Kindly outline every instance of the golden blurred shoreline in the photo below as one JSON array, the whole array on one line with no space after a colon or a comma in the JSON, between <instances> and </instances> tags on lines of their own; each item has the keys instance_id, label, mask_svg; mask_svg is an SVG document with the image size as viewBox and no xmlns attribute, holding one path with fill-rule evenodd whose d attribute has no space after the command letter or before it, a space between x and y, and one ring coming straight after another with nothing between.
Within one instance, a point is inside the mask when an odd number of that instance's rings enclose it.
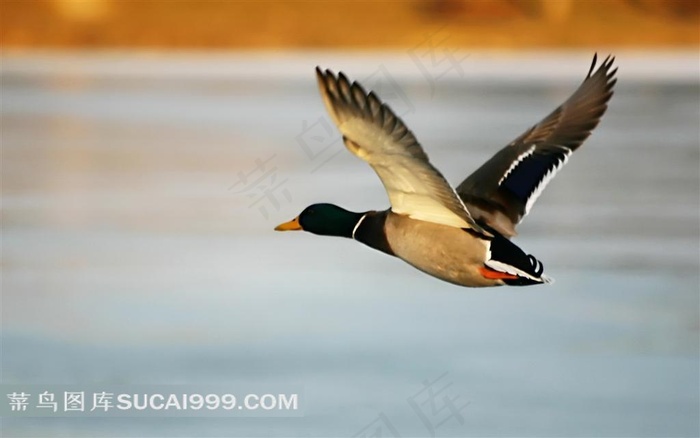
<instances>
[{"instance_id":1,"label":"golden blurred shoreline","mask_svg":"<svg viewBox=\"0 0 700 438\"><path fill-rule=\"evenodd\" d=\"M633 48L698 47L700 40L700 2L684 0L596 0L577 2L570 0L488 1L442 0L360 2L194 1L58 0L2 0L0 13L2 49L107 49L131 48L154 49L317 49L342 48L352 49L413 47L433 38L433 43L448 48L556 48L621 47Z\"/></svg>"},{"instance_id":2,"label":"golden blurred shoreline","mask_svg":"<svg viewBox=\"0 0 700 438\"><path fill-rule=\"evenodd\" d=\"M168 79L186 80L229 81L233 78L242 80L279 79L307 81L316 65L340 66L358 76L370 76L377 72L377 66L388 66L392 78L402 81L424 81L425 75L435 74L443 80L472 81L497 81L501 83L529 81L568 81L580 79L582 66L588 65L595 50L589 49L485 49L445 51L438 47L435 52L416 51L412 49L358 49L244 50L193 50L159 51L151 49L108 50L64 49L58 50L30 49L11 49L3 51L1 71L4 79L20 77L61 77L66 80L85 77L132 79L156 78L160 81ZM612 47L597 51L599 56L615 55L627 81L647 81L651 79L671 83L697 82L700 71L700 55L696 50L685 48L645 49L628 49Z\"/></svg>"}]
</instances>

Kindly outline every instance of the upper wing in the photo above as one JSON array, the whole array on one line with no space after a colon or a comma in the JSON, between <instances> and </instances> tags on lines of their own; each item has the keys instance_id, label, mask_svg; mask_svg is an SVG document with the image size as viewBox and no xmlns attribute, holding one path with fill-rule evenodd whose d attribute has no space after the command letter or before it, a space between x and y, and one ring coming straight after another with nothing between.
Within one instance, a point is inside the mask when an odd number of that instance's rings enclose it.
<instances>
[{"instance_id":1,"label":"upper wing","mask_svg":"<svg viewBox=\"0 0 700 438\"><path fill-rule=\"evenodd\" d=\"M612 89L616 81L614 77L617 69L612 69L614 58L608 57L593 74L597 59L596 55L586 78L576 91L560 106L545 118L498 152L458 186L457 191L476 220L482 221L506 236L516 235L515 227L528 212L546 185L566 162L568 158L583 142L597 125L607 108L607 103L613 93Z\"/></svg>"},{"instance_id":2,"label":"upper wing","mask_svg":"<svg viewBox=\"0 0 700 438\"><path fill-rule=\"evenodd\" d=\"M388 194L393 212L421 220L462 228L471 228L481 232L481 228L474 222L461 199L437 169L431 165L427 156L413 134L386 104L382 104L373 92L367 94L357 82L351 84L342 72L336 76L330 69L324 72L317 68L317 76L321 94L330 115L342 134L345 144L349 150L369 164L379 176Z\"/></svg>"}]
</instances>

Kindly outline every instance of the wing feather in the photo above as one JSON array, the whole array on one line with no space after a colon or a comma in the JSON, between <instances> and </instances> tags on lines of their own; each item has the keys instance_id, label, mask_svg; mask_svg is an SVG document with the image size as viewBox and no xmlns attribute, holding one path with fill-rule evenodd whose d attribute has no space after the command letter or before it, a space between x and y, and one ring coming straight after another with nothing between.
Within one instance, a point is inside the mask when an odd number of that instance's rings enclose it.
<instances>
[{"instance_id":1,"label":"wing feather","mask_svg":"<svg viewBox=\"0 0 700 438\"><path fill-rule=\"evenodd\" d=\"M528 213L539 195L556 173L566 162L568 158L589 136L605 112L616 82L615 75L617 68L613 69L614 58L608 56L596 71L597 55L595 55L587 76L577 90L561 105L546 117L503 148L461 183L456 190L476 220L487 224L506 236L516 235L515 228Z\"/></svg>"},{"instance_id":2,"label":"wing feather","mask_svg":"<svg viewBox=\"0 0 700 438\"><path fill-rule=\"evenodd\" d=\"M432 166L426 154L411 131L406 126L372 91L368 93L356 82L351 83L341 71L337 76L330 70L323 71L317 68L317 75L320 91L329 114L338 127L349 150L365 161L375 170L387 191L393 212L421 220L462 228L471 228L479 232L484 232L472 219L464 203L438 170Z\"/></svg>"}]
</instances>

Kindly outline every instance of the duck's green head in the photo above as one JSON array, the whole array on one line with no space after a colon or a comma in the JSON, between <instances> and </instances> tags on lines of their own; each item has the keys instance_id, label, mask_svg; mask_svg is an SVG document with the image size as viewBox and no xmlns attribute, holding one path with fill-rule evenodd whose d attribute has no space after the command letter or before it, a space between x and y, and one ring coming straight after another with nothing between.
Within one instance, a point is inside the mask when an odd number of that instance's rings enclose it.
<instances>
[{"instance_id":1,"label":"duck's green head","mask_svg":"<svg viewBox=\"0 0 700 438\"><path fill-rule=\"evenodd\" d=\"M278 225L274 230L281 231L301 230L320 235L347 237L352 237L354 228L362 217L364 213L357 213L349 211L335 205L323 203L309 206L302 211L298 216L290 221Z\"/></svg>"}]
</instances>

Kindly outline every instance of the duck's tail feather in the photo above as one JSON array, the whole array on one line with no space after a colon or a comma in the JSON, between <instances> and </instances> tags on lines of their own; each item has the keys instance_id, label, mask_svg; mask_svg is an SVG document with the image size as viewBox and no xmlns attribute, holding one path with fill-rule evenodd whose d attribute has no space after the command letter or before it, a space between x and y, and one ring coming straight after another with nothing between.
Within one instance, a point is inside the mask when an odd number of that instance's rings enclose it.
<instances>
[{"instance_id":1,"label":"duck's tail feather","mask_svg":"<svg viewBox=\"0 0 700 438\"><path fill-rule=\"evenodd\" d=\"M517 277L513 279L507 278L502 280L505 284L521 286L539 284L546 284L553 283L553 279L543 274L544 268L543 264L533 256L526 254L517 246L509 240L497 234L491 241L490 246L490 258L484 263L488 268Z\"/></svg>"}]
</instances>

